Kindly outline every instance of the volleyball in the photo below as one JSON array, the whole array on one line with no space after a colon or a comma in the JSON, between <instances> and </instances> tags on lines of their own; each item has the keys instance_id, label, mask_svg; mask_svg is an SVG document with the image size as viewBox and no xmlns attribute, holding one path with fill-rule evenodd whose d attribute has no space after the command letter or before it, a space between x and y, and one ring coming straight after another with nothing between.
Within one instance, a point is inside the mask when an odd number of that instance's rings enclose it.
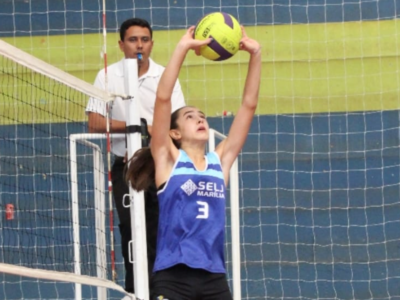
<instances>
[{"instance_id":1,"label":"volleyball","mask_svg":"<svg viewBox=\"0 0 400 300\"><path fill-rule=\"evenodd\" d=\"M202 56L210 60L217 61L222 61L231 58L239 49L239 44L242 37L242 31L239 23L232 15L221 12L214 12L203 17L196 25L194 33L194 38L200 40L206 39L210 37L213 39L208 45L202 46L200 52Z\"/></svg>"}]
</instances>

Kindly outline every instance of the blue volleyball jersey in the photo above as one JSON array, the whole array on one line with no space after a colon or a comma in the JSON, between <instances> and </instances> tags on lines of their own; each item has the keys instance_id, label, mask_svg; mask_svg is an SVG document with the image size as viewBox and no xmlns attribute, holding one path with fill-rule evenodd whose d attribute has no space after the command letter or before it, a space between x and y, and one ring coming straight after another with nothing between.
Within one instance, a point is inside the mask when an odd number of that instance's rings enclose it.
<instances>
[{"instance_id":1,"label":"blue volleyball jersey","mask_svg":"<svg viewBox=\"0 0 400 300\"><path fill-rule=\"evenodd\" d=\"M206 155L206 167L204 171L197 170L192 161L184 151L180 150L179 156L175 164L170 177L163 188L158 192L158 196L160 209L157 242L157 254L154 268L154 272L168 268L181 263L193 268L204 269L213 273L225 273L224 249L225 229L225 185L220 160L216 152L211 152Z\"/></svg>"}]
</instances>

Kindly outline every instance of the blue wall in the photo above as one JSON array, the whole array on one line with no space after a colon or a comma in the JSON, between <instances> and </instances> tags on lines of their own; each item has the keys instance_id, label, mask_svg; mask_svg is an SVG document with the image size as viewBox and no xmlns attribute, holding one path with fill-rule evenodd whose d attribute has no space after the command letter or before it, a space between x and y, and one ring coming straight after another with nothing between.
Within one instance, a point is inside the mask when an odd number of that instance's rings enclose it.
<instances>
[{"instance_id":1,"label":"blue wall","mask_svg":"<svg viewBox=\"0 0 400 300\"><path fill-rule=\"evenodd\" d=\"M168 28L185 28L199 20L205 14L216 11L221 10L236 16L242 24L249 25L303 23L345 22L352 21L393 19L399 17L400 7L400 0L328 0L324 1L316 0L251 0L221 0L217 4L213 1L200 1L196 0L178 1L152 0L150 6L148 1L122 0L124 1L107 1L107 28L112 32L117 31L121 22L128 18L135 16L150 20L155 30L164 30ZM0 17L1 21L0 36L55 35L91 33L100 33L102 26L102 1L60 0L48 1L44 0L22 1L12 0L14 1L0 1Z\"/></svg>"},{"instance_id":2,"label":"blue wall","mask_svg":"<svg viewBox=\"0 0 400 300\"><path fill-rule=\"evenodd\" d=\"M241 219L243 298L260 299L281 297L310 298L323 297L327 299L353 299L353 293L362 299L368 299L370 290L376 298L387 298L387 290L395 300L400 297L400 169L399 111L387 111L344 114L330 114L259 116L255 118L246 144L240 157ZM68 141L68 134L85 131L86 125L82 123L65 125L56 124L5 126L1 127L0 168L3 175L0 179L0 206L3 210L6 203L15 203L20 223L18 229L6 227L13 224L0 218L0 226L3 230L1 260L20 259L6 244L17 240L13 235L25 236L24 243L32 242L26 229L48 224L60 226L60 229L42 229L43 241L46 234L57 234L59 243L69 242L61 238L69 235L67 230L62 228L70 199ZM85 165L80 167L80 180L82 187L91 185L91 163L89 159ZM233 118L222 118L210 118L210 125L225 134ZM82 208L83 217L90 223L94 218ZM40 207L43 215L37 216L29 212ZM31 263L34 256L21 256ZM10 140L15 134L19 137L16 143ZM55 136L48 140L50 127ZM50 202L54 211L45 211ZM32 159L34 143L37 159ZM92 241L91 236L86 236L88 243ZM89 263L86 272L91 272ZM89 193L84 196L94 197Z\"/></svg>"}]
</instances>

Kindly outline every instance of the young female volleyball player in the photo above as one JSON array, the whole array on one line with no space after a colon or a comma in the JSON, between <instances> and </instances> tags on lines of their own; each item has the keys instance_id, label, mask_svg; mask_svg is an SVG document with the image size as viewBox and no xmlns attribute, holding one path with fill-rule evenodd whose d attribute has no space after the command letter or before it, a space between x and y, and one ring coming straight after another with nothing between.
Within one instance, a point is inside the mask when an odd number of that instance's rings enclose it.
<instances>
[{"instance_id":1,"label":"young female volleyball player","mask_svg":"<svg viewBox=\"0 0 400 300\"><path fill-rule=\"evenodd\" d=\"M208 139L209 127L204 113L194 107L184 107L171 114L171 95L187 52L191 49L198 53L199 48L212 40L201 41L193 39L194 27L190 27L180 40L161 78L157 92L152 133L151 149L154 165L148 165L148 159L152 157L146 149L139 150L132 159L127 176L136 190L145 189L149 177L154 176L151 169L155 166L155 180L158 191L160 210L156 259L151 287L151 299L181 300L186 299L228 300L232 298L225 275L224 248L225 213L225 187L228 182L229 170L240 151L246 139L258 101L261 67L261 51L259 43L248 37L243 29L243 36L239 49L247 51L250 55L248 71L241 105L232 124L227 138L218 145L215 151L205 154L205 149Z\"/></svg>"}]
</instances>

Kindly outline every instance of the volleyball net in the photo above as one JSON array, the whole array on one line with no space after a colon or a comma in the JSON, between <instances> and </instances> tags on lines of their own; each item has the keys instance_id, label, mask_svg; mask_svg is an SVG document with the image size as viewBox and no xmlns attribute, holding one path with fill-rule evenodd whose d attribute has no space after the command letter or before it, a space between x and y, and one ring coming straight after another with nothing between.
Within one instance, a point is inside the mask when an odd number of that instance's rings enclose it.
<instances>
[{"instance_id":1,"label":"volleyball net","mask_svg":"<svg viewBox=\"0 0 400 300\"><path fill-rule=\"evenodd\" d=\"M107 170L102 166L104 150L97 145L76 146L68 136L74 133L87 131L85 119L85 106L90 96L108 101L112 98L104 92L0 40L0 110L2 133L0 149L1 199L0 269L2 281L0 290L5 299L21 299L92 298L107 299L108 290L124 291L121 286L111 281L109 226L106 222L109 214L106 208L104 174ZM73 162L70 158L69 151L71 142L78 153ZM79 175L79 181L71 180L71 171Z\"/></svg>"},{"instance_id":2,"label":"volleyball net","mask_svg":"<svg viewBox=\"0 0 400 300\"><path fill-rule=\"evenodd\" d=\"M209 12L220 11L232 14L246 27L248 35L261 42L263 51L263 66L259 107L246 143L239 158L239 172L241 268L242 299L398 299L400 282L400 140L399 9L399 0L253 1L226 0L216 1L107 1L107 45L109 64L118 61L122 56L118 47L118 28L123 21L133 16L147 19L154 28L153 58L164 66L184 30ZM15 0L1 3L0 18L4 21L0 34L8 42L90 83L104 64L99 54L103 49L101 9L100 1L46 1L41 5ZM247 56L241 52L225 62L216 63L189 55L179 77L187 104L197 106L208 115L211 127L224 134L228 131L234 113L239 104L246 71ZM37 143L45 127L53 134L69 129L68 133L85 133L84 116L85 98L75 110L78 118L66 126L52 121L66 109L46 118L27 138L23 130L27 123L24 119L17 125L1 119L2 133L12 132L17 138L15 144L1 143L1 181L0 199L5 219L6 204L26 196L22 191L16 196L16 185L27 177L35 179L30 184L46 198L53 194L60 198L71 189L60 190L55 179L50 190L40 191L45 173L27 174L19 161L35 157L51 162L37 151L28 155L23 153L27 143ZM10 288L20 291L22 279L14 280L7 278L0 287L0 295ZM29 116L31 109L17 113L20 118ZM79 177L86 182L90 171L84 171ZM6 106L17 112L16 103ZM17 175L9 175L11 167ZM37 117L44 113L37 110ZM14 158L21 152L22 158Z\"/></svg>"}]
</instances>

